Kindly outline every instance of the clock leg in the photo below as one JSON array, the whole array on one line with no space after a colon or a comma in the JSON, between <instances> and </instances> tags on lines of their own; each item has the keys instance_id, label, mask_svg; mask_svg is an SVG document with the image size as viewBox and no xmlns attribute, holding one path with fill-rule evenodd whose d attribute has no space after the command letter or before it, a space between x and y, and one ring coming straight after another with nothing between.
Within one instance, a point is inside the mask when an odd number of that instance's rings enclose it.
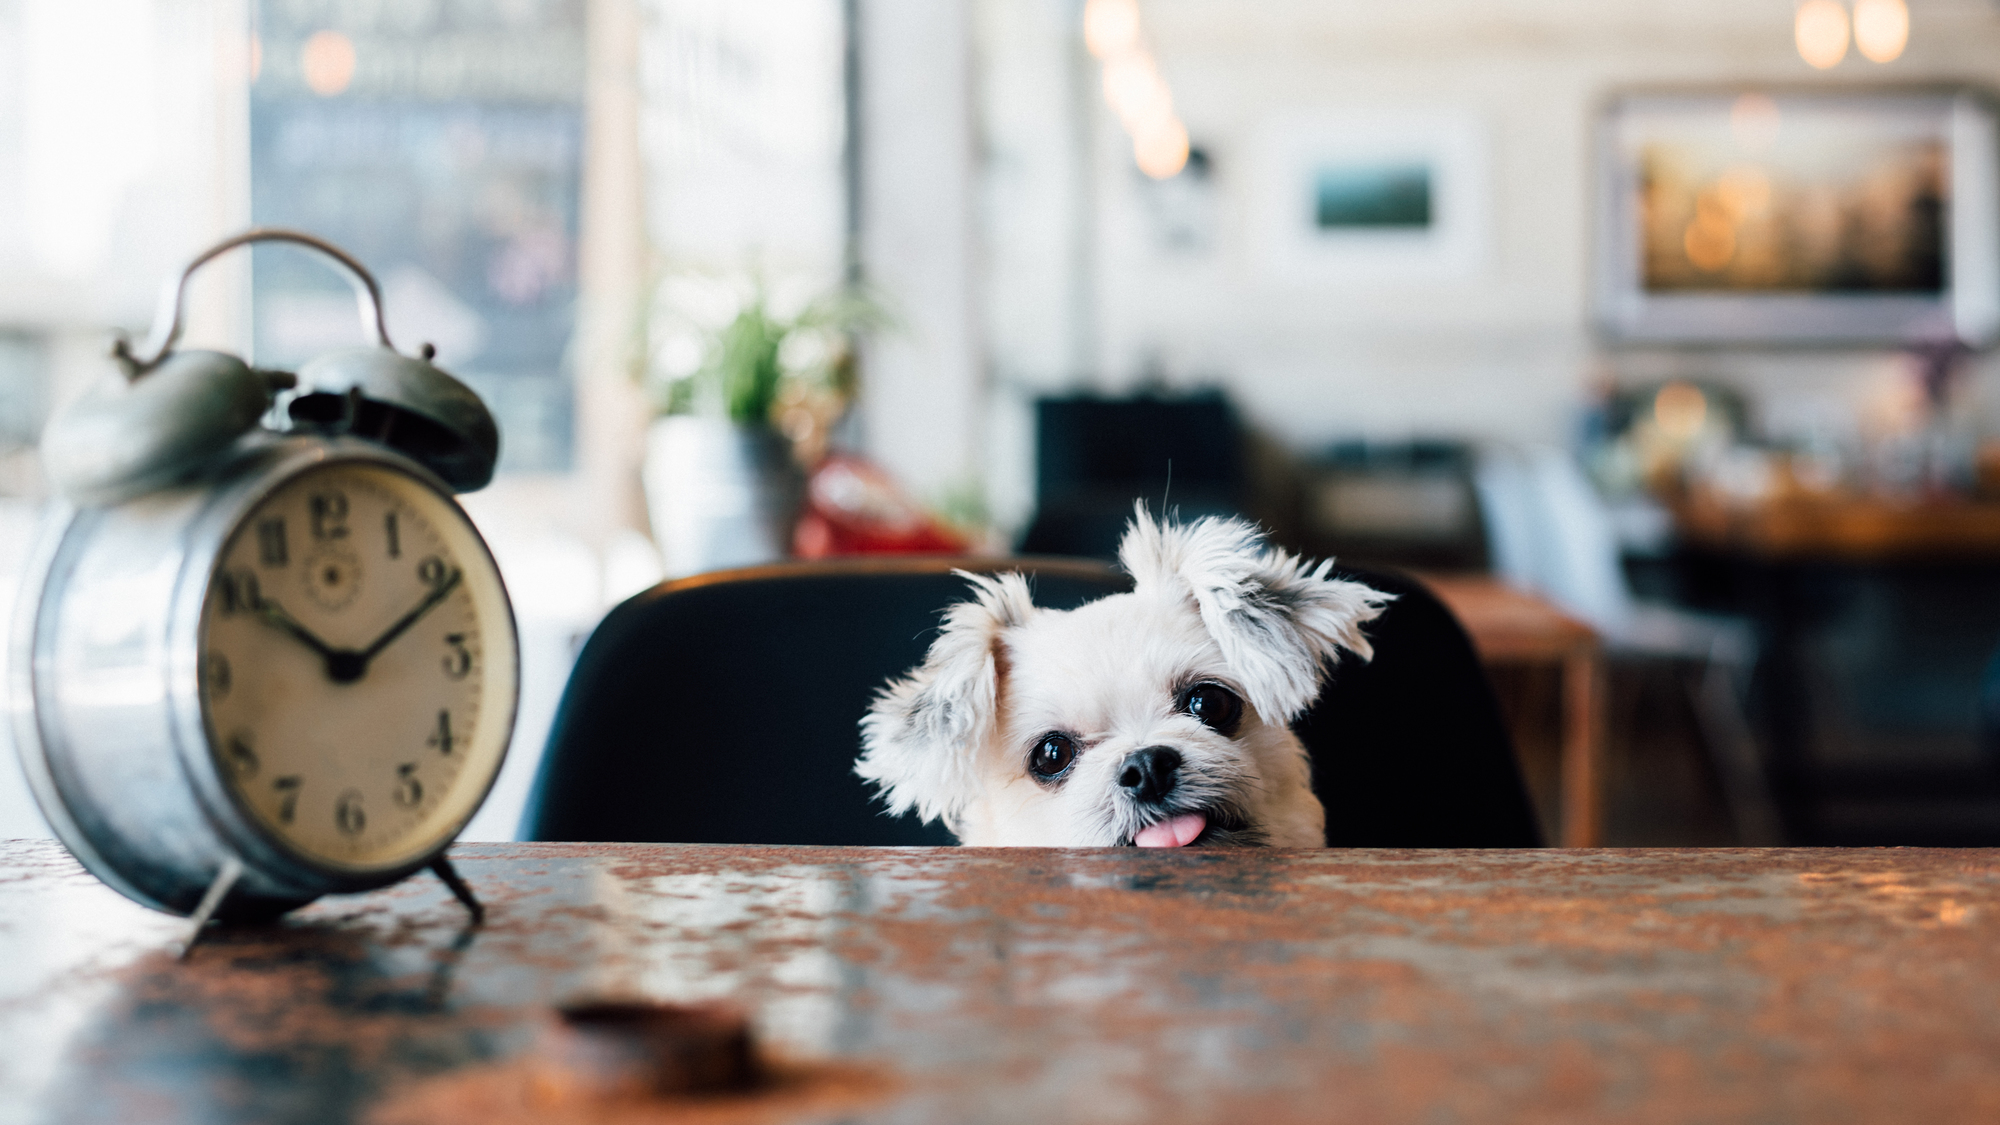
<instances>
[{"instance_id":1,"label":"clock leg","mask_svg":"<svg viewBox=\"0 0 2000 1125\"><path fill-rule=\"evenodd\" d=\"M453 894L470 912L474 925L483 924L485 911L467 884L444 855L440 854L431 865L431 870L443 881Z\"/></svg>"},{"instance_id":2,"label":"clock leg","mask_svg":"<svg viewBox=\"0 0 2000 1125\"><path fill-rule=\"evenodd\" d=\"M206 926L243 873L244 868L240 860L232 856L224 859L216 877L207 889L191 918L189 932L180 956L182 960L186 960L200 938Z\"/></svg>"}]
</instances>

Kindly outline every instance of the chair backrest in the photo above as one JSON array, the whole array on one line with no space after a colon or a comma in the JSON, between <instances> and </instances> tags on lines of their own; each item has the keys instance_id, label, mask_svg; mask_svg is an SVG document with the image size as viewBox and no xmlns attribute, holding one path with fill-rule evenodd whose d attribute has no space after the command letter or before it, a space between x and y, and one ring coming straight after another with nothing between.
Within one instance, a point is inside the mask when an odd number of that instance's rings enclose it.
<instances>
[{"instance_id":1,"label":"chair backrest","mask_svg":"<svg viewBox=\"0 0 2000 1125\"><path fill-rule=\"evenodd\" d=\"M1509 583L1539 593L1609 636L1623 632L1633 614L1632 597L1620 566L1616 532L1604 504L1572 456L1559 449L1544 446L1521 449L1493 448L1481 455L1475 475L1493 570Z\"/></svg>"},{"instance_id":2,"label":"chair backrest","mask_svg":"<svg viewBox=\"0 0 2000 1125\"><path fill-rule=\"evenodd\" d=\"M867 845L949 844L944 828L885 816L851 766L859 750L858 721L881 684L921 661L945 607L967 595L951 568L1030 573L1038 605L1064 609L1129 588L1129 579L1107 565L1074 559L909 559L778 565L666 582L612 610L581 652L556 716L520 835L528 840ZM1386 575L1357 576L1404 596L1370 629L1379 653L1375 665L1346 664L1300 728L1315 756L1317 779L1335 843L1395 846L1517 846L1537 843L1534 822L1497 709L1468 642L1444 607L1409 581Z\"/></svg>"},{"instance_id":3,"label":"chair backrest","mask_svg":"<svg viewBox=\"0 0 2000 1125\"><path fill-rule=\"evenodd\" d=\"M1033 575L1037 603L1062 609L1129 588L1129 580L1101 563L1058 559L954 559L936 557L839 560L718 572L665 582L612 609L581 651L557 712L520 835L529 840L892 845L950 844L953 838L940 826L885 816L852 766L859 751L859 720L884 681L918 664L935 636L941 609L968 596L953 568L985 572L1018 569Z\"/></svg>"},{"instance_id":4,"label":"chair backrest","mask_svg":"<svg viewBox=\"0 0 2000 1125\"><path fill-rule=\"evenodd\" d=\"M1312 755L1315 790L1325 809L1329 847L1537 847L1541 842L1539 827L1498 702L1468 634L1448 608L1423 584L1396 572L1345 567L1343 574L1398 597L1366 630L1375 653L1369 663L1346 657L1333 670L1319 700L1293 727Z\"/></svg>"}]
</instances>

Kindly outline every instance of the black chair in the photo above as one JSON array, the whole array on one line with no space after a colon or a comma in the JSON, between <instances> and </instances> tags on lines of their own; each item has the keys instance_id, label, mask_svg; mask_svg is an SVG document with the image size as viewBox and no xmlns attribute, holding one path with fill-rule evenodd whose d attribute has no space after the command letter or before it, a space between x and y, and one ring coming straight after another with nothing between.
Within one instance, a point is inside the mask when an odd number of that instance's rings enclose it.
<instances>
[{"instance_id":1,"label":"black chair","mask_svg":"<svg viewBox=\"0 0 2000 1125\"><path fill-rule=\"evenodd\" d=\"M614 608L584 646L558 710L520 834L530 840L856 845L950 844L943 827L885 816L851 766L859 750L858 721L882 682L921 661L945 606L967 596L952 567L988 572L1017 569L1032 575L1037 604L1062 609L1130 588L1127 577L1104 564L1072 559L907 559L777 565L666 582ZM1298 730L1314 756L1315 786L1327 808L1329 843L1339 846L1537 846L1538 830L1496 703L1468 639L1444 606L1416 583L1391 574L1355 573L1355 577L1401 596L1369 629L1378 653L1373 664L1345 661Z\"/></svg>"}]
</instances>

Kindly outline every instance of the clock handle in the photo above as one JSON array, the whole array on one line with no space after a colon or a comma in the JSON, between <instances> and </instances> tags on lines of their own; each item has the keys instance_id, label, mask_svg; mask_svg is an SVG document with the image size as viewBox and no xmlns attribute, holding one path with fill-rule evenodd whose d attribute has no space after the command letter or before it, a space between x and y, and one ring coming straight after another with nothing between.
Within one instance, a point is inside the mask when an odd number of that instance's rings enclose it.
<instances>
[{"instance_id":1,"label":"clock handle","mask_svg":"<svg viewBox=\"0 0 2000 1125\"><path fill-rule=\"evenodd\" d=\"M160 363L181 335L185 289L194 271L234 247L257 242L291 242L320 252L336 262L354 288L364 329L385 348L394 349L386 331L379 285L366 268L351 255L331 243L307 233L286 228L260 226L225 239L202 252L163 287L152 328L145 343L143 356L134 354L123 337L114 345L114 355L121 361L129 379L135 379Z\"/></svg>"}]
</instances>

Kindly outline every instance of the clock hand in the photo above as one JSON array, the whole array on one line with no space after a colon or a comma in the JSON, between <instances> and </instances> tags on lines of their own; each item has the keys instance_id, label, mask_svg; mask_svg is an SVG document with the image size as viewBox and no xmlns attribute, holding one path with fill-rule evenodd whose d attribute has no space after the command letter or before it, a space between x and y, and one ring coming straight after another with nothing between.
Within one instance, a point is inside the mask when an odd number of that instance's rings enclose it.
<instances>
[{"instance_id":1,"label":"clock hand","mask_svg":"<svg viewBox=\"0 0 2000 1125\"><path fill-rule=\"evenodd\" d=\"M280 604L259 594L252 605L260 620L301 642L331 664L338 652L307 629L287 612Z\"/></svg>"},{"instance_id":2,"label":"clock hand","mask_svg":"<svg viewBox=\"0 0 2000 1125\"><path fill-rule=\"evenodd\" d=\"M337 683L350 683L361 678L374 656L406 631L447 596L462 578L462 571L454 570L419 603L366 648L361 650L335 649L310 632L276 602L259 595L253 607L262 621L293 637L310 648L322 658L328 678Z\"/></svg>"},{"instance_id":3,"label":"clock hand","mask_svg":"<svg viewBox=\"0 0 2000 1125\"><path fill-rule=\"evenodd\" d=\"M333 648L304 627L280 605L260 594L253 606L261 620L300 641L321 657L328 678L337 683L348 683L360 678L366 668L368 656L351 650Z\"/></svg>"},{"instance_id":4,"label":"clock hand","mask_svg":"<svg viewBox=\"0 0 2000 1125\"><path fill-rule=\"evenodd\" d=\"M370 645L356 654L364 669L366 663L411 627L422 617L442 601L455 588L462 576L462 571L455 569L420 602L387 630Z\"/></svg>"}]
</instances>

